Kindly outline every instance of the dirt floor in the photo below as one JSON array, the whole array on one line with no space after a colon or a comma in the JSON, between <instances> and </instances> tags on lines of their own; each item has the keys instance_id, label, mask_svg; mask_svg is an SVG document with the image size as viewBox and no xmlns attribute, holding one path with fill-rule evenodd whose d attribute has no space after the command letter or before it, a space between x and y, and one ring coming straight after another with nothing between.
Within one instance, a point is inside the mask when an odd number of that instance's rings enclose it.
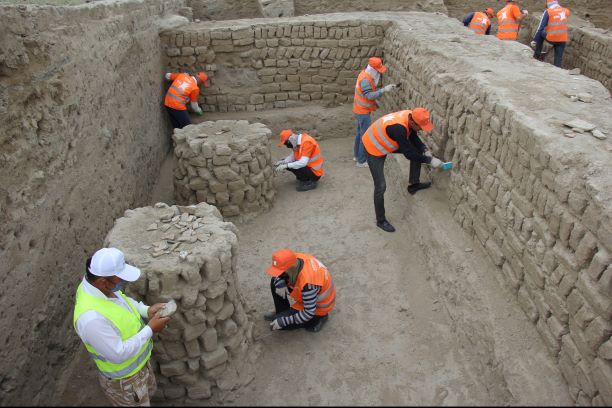
<instances>
[{"instance_id":1,"label":"dirt floor","mask_svg":"<svg viewBox=\"0 0 612 408\"><path fill-rule=\"evenodd\" d=\"M320 144L325 158L325 174L316 190L300 193L294 190L294 176L288 173L275 178L278 191L273 210L245 224L239 224L239 244L238 273L241 292L256 323L255 337L259 339L263 351L257 363L257 376L248 386L226 397L224 401L207 401L206 404L244 405L572 405L564 382L534 327L527 319L510 292L497 280L498 270L452 219L443 189L449 175L436 173L434 187L410 196L404 191L408 162L400 157L387 160L387 173L405 176L387 176L386 214L398 231L391 235L375 227L372 197L373 185L368 169L356 168L352 159L352 137L324 139ZM312 253L328 267L337 285L337 306L321 332L270 332L261 315L272 307L268 278L264 272L273 250L282 247ZM95 370L81 349L81 355L69 369L71 373L57 402L63 405L102 405L106 404L95 379ZM163 168L153 201L170 201L172 159L170 155ZM287 153L286 148L273 148L273 157L276 161Z\"/></svg>"}]
</instances>

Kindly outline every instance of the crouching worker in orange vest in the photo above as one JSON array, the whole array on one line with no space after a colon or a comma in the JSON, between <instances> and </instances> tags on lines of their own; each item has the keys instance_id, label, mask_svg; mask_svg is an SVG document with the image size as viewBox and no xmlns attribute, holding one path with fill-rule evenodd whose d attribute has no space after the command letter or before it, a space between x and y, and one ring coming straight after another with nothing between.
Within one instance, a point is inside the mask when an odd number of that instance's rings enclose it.
<instances>
[{"instance_id":1,"label":"crouching worker in orange vest","mask_svg":"<svg viewBox=\"0 0 612 408\"><path fill-rule=\"evenodd\" d=\"M155 314L166 304L160 303L149 306L128 297L121 291L125 283L136 281L140 275L139 269L125 263L123 253L115 248L102 248L86 261L86 274L77 289L73 318L73 325L99 371L99 382L106 396L114 406L150 406L150 398L157 388L150 360L153 344L152 337L154 333L161 332L170 321L170 317L159 317ZM149 318L148 324L144 323L143 318Z\"/></svg>"},{"instance_id":2,"label":"crouching worker in orange vest","mask_svg":"<svg viewBox=\"0 0 612 408\"><path fill-rule=\"evenodd\" d=\"M463 24L471 30L477 35L490 35L491 24L491 20L495 15L494 10L490 8L485 8L487 9L483 12L478 11L469 13L463 20Z\"/></svg>"},{"instance_id":3,"label":"crouching worker in orange vest","mask_svg":"<svg viewBox=\"0 0 612 408\"><path fill-rule=\"evenodd\" d=\"M298 191L307 191L316 188L318 181L324 173L322 165L324 160L317 142L314 138L305 133L295 134L291 129L285 129L280 134L280 140L279 147L284 145L293 151L285 159L277 161L274 166L274 173L278 174L286 170L291 172L295 175L298 182L296 189Z\"/></svg>"},{"instance_id":4,"label":"crouching worker in orange vest","mask_svg":"<svg viewBox=\"0 0 612 408\"><path fill-rule=\"evenodd\" d=\"M394 232L395 228L386 220L384 204L384 195L386 188L386 183L384 173L384 165L387 154L394 153L402 153L410 162L410 170L408 192L414 195L418 190L430 187L432 182L420 183L420 175L421 163L425 163L435 168L442 166L442 161L432 156L417 134L419 130L430 132L433 128L428 111L421 107L410 110L400 111L388 114L375 121L362 136L363 143L367 153L367 160L374 183L374 202L377 226L387 232Z\"/></svg>"},{"instance_id":5,"label":"crouching worker in orange vest","mask_svg":"<svg viewBox=\"0 0 612 408\"><path fill-rule=\"evenodd\" d=\"M314 332L319 332L327 319L330 311L334 308L336 289L329 272L325 266L312 255L308 254L295 252L289 249L279 249L272 254L272 264L266 271L271 277L271 290L275 308L275 312L265 313L264 318L269 321L271 330L287 330L301 328ZM289 296L294 302L290 307Z\"/></svg>"},{"instance_id":6,"label":"crouching worker in orange vest","mask_svg":"<svg viewBox=\"0 0 612 408\"><path fill-rule=\"evenodd\" d=\"M199 85L202 84L207 88L210 84L206 72L198 72L195 77L185 73L165 73L166 80L173 81L167 92L164 100L164 104L169 114L173 128L182 128L192 123L187 110L186 106L189 101L191 110L199 115L203 114L202 110L197 103L200 91Z\"/></svg>"}]
</instances>

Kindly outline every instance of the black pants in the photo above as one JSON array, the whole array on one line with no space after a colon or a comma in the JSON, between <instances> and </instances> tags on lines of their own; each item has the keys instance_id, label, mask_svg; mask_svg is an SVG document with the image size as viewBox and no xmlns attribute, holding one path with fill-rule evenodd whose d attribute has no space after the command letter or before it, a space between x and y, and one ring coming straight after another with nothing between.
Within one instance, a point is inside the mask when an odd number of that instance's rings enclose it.
<instances>
[{"instance_id":1,"label":"black pants","mask_svg":"<svg viewBox=\"0 0 612 408\"><path fill-rule=\"evenodd\" d=\"M384 167L386 156L374 156L368 153L367 154L367 161L374 183L374 204L376 217L376 221L379 222L386 220L384 202L384 194L386 190L386 183L384 173ZM410 167L409 184L414 184L419 183L420 179L421 164L422 163L410 160Z\"/></svg>"},{"instance_id":2,"label":"black pants","mask_svg":"<svg viewBox=\"0 0 612 408\"><path fill-rule=\"evenodd\" d=\"M282 317L290 316L299 312L299 311L291 308L290 305L289 300L278 295L275 291L274 281L275 280L271 279L271 291L275 307L275 311L278 317L284 316ZM290 330L302 328L313 327L318 323L321 318L321 316L314 315L312 319L304 323L300 324L295 324L287 326L282 329L286 330Z\"/></svg>"},{"instance_id":3,"label":"black pants","mask_svg":"<svg viewBox=\"0 0 612 408\"><path fill-rule=\"evenodd\" d=\"M187 110L177 110L166 106L166 110L168 111L170 117L171 123L173 128L182 128L192 123L190 116Z\"/></svg>"},{"instance_id":4,"label":"black pants","mask_svg":"<svg viewBox=\"0 0 612 408\"><path fill-rule=\"evenodd\" d=\"M307 166L298 169L294 169L288 168L286 169L291 172L295 175L297 180L302 181L318 181L320 178L320 176L315 175L311 168Z\"/></svg>"}]
</instances>

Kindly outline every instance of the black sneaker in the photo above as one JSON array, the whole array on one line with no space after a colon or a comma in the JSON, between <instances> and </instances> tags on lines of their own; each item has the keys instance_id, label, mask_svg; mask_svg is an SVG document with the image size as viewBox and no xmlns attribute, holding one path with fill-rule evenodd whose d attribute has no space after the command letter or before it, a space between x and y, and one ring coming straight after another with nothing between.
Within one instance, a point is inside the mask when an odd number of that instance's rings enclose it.
<instances>
[{"instance_id":1,"label":"black sneaker","mask_svg":"<svg viewBox=\"0 0 612 408\"><path fill-rule=\"evenodd\" d=\"M326 316L322 316L319 320L314 326L306 327L304 329L310 332L319 332L322 328L325 322L326 322L328 318L327 314Z\"/></svg>"},{"instance_id":2,"label":"black sneaker","mask_svg":"<svg viewBox=\"0 0 612 408\"><path fill-rule=\"evenodd\" d=\"M387 232L394 232L395 230L395 229L387 220L383 220L385 221L375 223L377 226Z\"/></svg>"},{"instance_id":3,"label":"black sneaker","mask_svg":"<svg viewBox=\"0 0 612 408\"><path fill-rule=\"evenodd\" d=\"M304 182L300 182L296 188L297 191L306 191L314 189L317 187L317 182L315 181L306 181Z\"/></svg>"},{"instance_id":4,"label":"black sneaker","mask_svg":"<svg viewBox=\"0 0 612 408\"><path fill-rule=\"evenodd\" d=\"M277 315L278 314L274 311L270 311L272 312L263 313L265 314L263 316L266 321L272 321L276 319Z\"/></svg>"},{"instance_id":5,"label":"black sneaker","mask_svg":"<svg viewBox=\"0 0 612 408\"><path fill-rule=\"evenodd\" d=\"M422 189L425 189L430 187L432 183L430 182L420 182L410 185L409 185L407 189L409 194L413 195L418 191Z\"/></svg>"}]
</instances>

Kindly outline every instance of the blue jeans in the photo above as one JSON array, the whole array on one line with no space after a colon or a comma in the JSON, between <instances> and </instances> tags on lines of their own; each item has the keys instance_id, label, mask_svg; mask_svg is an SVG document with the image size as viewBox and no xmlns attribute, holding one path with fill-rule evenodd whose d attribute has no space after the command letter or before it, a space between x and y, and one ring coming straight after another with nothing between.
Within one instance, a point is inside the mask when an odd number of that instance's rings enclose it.
<instances>
[{"instance_id":1,"label":"blue jeans","mask_svg":"<svg viewBox=\"0 0 612 408\"><path fill-rule=\"evenodd\" d=\"M354 145L354 156L357 160L358 163L363 163L367 161L366 152L361 138L371 124L371 118L370 114L354 114L356 121L356 135Z\"/></svg>"},{"instance_id":2,"label":"blue jeans","mask_svg":"<svg viewBox=\"0 0 612 408\"><path fill-rule=\"evenodd\" d=\"M554 66L561 68L563 55L566 44L565 42L552 42L545 40L553 46L554 52ZM536 47L534 53L534 57L539 60L543 62L544 57L541 53L543 47L544 41L543 37L536 39Z\"/></svg>"}]
</instances>

